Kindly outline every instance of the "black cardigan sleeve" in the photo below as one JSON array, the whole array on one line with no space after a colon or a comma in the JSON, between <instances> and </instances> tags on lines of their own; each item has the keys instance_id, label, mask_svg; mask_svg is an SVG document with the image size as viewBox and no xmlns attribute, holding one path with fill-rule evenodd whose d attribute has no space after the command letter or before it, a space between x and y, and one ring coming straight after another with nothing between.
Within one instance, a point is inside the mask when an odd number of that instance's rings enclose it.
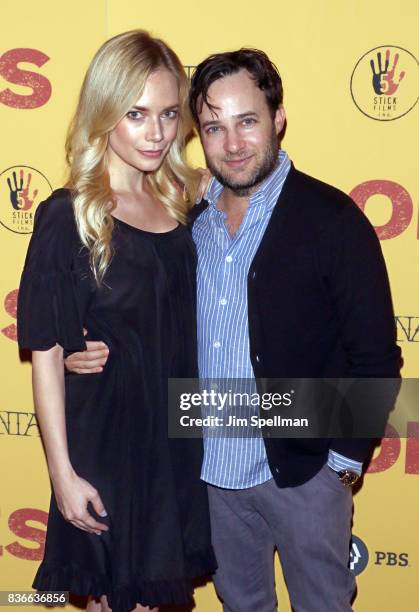
<instances>
[{"instance_id":1,"label":"black cardigan sleeve","mask_svg":"<svg viewBox=\"0 0 419 612\"><path fill-rule=\"evenodd\" d=\"M392 302L388 277L380 243L372 226L366 217L353 202L349 201L342 208L339 218L339 229L334 235L339 238L335 241L333 269L330 280L330 291L340 323L341 337L347 360L346 378L353 379L346 392L345 399L354 419L354 427L360 438L335 438L330 446L333 450L355 460L364 461L369 452L373 441L365 436L378 437L383 435L389 412L393 408L399 387L400 367L400 350L396 343L396 332Z\"/></svg>"}]
</instances>

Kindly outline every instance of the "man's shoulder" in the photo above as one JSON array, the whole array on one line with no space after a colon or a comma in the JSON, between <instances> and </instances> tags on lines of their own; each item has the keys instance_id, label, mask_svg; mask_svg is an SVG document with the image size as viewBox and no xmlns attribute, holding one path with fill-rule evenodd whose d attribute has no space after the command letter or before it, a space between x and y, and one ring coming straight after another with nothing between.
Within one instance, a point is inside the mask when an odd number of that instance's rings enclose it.
<instances>
[{"instance_id":1,"label":"man's shoulder","mask_svg":"<svg viewBox=\"0 0 419 612\"><path fill-rule=\"evenodd\" d=\"M359 209L350 197L340 189L334 186L307 174L297 169L292 165L283 187L279 199L297 198L299 206L295 207L296 213L298 208L298 215L302 212L301 208L309 210L319 216L323 213L327 216L338 213L347 208L352 209ZM191 228L198 218L208 207L208 202L204 199L191 208L188 215L188 224Z\"/></svg>"},{"instance_id":2,"label":"man's shoulder","mask_svg":"<svg viewBox=\"0 0 419 612\"><path fill-rule=\"evenodd\" d=\"M334 186L307 174L293 167L289 177L291 186L299 197L305 199L311 206L316 204L323 207L334 208L339 207L343 205L350 206L354 204L352 199L348 195L338 188Z\"/></svg>"},{"instance_id":3,"label":"man's shoulder","mask_svg":"<svg viewBox=\"0 0 419 612\"><path fill-rule=\"evenodd\" d=\"M349 231L365 232L371 237L376 238L374 229L367 217L351 197L336 187L293 168L289 188L293 195L294 202L289 208L295 212L294 220L304 218L307 226L314 228L328 228L334 230L337 226L341 227L346 226Z\"/></svg>"}]
</instances>

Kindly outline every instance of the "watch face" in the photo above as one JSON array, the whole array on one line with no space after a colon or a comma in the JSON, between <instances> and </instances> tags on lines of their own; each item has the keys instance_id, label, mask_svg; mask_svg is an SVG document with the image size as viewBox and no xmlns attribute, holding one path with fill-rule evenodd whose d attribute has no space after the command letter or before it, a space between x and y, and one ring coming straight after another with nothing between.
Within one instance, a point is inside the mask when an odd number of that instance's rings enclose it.
<instances>
[{"instance_id":1,"label":"watch face","mask_svg":"<svg viewBox=\"0 0 419 612\"><path fill-rule=\"evenodd\" d=\"M358 479L360 477L354 472L352 472L348 470L343 470L338 473L341 481L344 485L349 486L353 485Z\"/></svg>"}]
</instances>

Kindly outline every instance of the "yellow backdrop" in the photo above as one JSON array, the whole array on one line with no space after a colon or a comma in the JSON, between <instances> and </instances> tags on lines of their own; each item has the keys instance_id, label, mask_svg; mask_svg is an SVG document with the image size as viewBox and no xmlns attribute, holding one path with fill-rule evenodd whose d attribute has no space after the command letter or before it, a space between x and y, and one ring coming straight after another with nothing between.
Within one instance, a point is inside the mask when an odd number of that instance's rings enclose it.
<instances>
[{"instance_id":1,"label":"yellow backdrop","mask_svg":"<svg viewBox=\"0 0 419 612\"><path fill-rule=\"evenodd\" d=\"M296 2L233 0L184 0L149 3L132 0L98 0L63 2L22 0L18 3L1 3L0 96L2 145L0 156L0 228L2 271L0 282L0 353L2 361L2 389L0 409L0 590L27 590L42 556L49 491L49 484L39 435L33 415L29 363L20 361L17 349L15 324L17 288L36 207L50 190L63 184L64 168L63 139L86 67L98 46L111 35L140 26L163 38L177 51L185 66L192 67L210 53L246 46L263 48L279 67L284 83L288 127L284 145L297 167L350 193L377 228L390 274L399 340L405 358L404 377L419 377L419 292L417 287L419 223L415 177L417 149L414 133L417 122L416 102L418 94L416 1L406 0L398 7L388 0L333 0L303 0ZM353 562L358 575L359 592L354 608L358 612L414 611L419 606L419 416L410 423L411 438L405 441L406 431L398 431L383 442L355 499ZM196 591L196 607L204 612L222 610L211 584ZM291 610L278 565L277 582L281 610ZM202 154L197 141L190 148L191 162L202 164Z\"/></svg>"}]
</instances>

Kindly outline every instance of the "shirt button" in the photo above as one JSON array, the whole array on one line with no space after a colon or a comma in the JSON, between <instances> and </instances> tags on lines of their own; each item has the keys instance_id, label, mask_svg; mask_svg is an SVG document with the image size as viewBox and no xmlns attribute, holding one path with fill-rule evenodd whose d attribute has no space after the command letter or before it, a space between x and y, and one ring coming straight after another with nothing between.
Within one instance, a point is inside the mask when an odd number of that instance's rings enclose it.
<instances>
[{"instance_id":1,"label":"shirt button","mask_svg":"<svg viewBox=\"0 0 419 612\"><path fill-rule=\"evenodd\" d=\"M231 255L227 255L229 256L226 256L225 261L229 263L230 263L234 260L233 259Z\"/></svg>"},{"instance_id":2,"label":"shirt button","mask_svg":"<svg viewBox=\"0 0 419 612\"><path fill-rule=\"evenodd\" d=\"M253 271L252 274L252 279L254 280L256 277L256 271Z\"/></svg>"},{"instance_id":3,"label":"shirt button","mask_svg":"<svg viewBox=\"0 0 419 612\"><path fill-rule=\"evenodd\" d=\"M221 298L219 303L223 306L227 304L227 299L223 298Z\"/></svg>"},{"instance_id":4,"label":"shirt button","mask_svg":"<svg viewBox=\"0 0 419 612\"><path fill-rule=\"evenodd\" d=\"M213 344L213 347L218 349L219 347L220 349L221 343L219 341L215 341Z\"/></svg>"},{"instance_id":5,"label":"shirt button","mask_svg":"<svg viewBox=\"0 0 419 612\"><path fill-rule=\"evenodd\" d=\"M256 362L260 363L258 362L260 362L260 358L259 355L255 355L255 358Z\"/></svg>"}]
</instances>

